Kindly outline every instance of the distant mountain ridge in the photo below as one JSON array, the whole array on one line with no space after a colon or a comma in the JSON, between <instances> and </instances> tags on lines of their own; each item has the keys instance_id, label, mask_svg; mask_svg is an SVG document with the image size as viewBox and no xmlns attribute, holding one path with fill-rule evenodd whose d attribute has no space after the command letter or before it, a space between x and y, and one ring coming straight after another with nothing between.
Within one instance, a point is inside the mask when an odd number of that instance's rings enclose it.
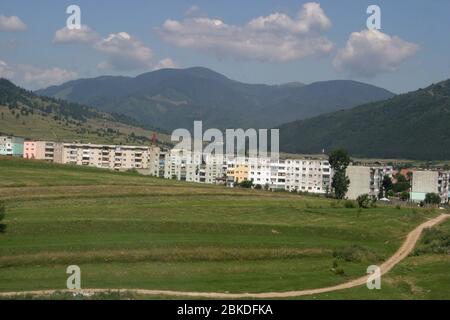
<instances>
[{"instance_id":1,"label":"distant mountain ridge","mask_svg":"<svg viewBox=\"0 0 450 320\"><path fill-rule=\"evenodd\" d=\"M228 128L270 128L294 120L303 119L338 110L352 107L365 103L387 99L393 97L393 93L381 88L359 82L343 80L320 82L307 85L300 83L290 83L278 85L248 84L232 80L207 68L196 67L187 69L165 69L143 74L134 78L119 76L104 76L99 78L74 80L61 85L37 91L39 95L48 96L93 106L102 111L123 114L134 119L147 126L171 130L178 128L190 128L194 120L202 120L205 127Z\"/></svg>"},{"instance_id":2,"label":"distant mountain ridge","mask_svg":"<svg viewBox=\"0 0 450 320\"><path fill-rule=\"evenodd\" d=\"M324 150L328 152L333 149L340 148L346 148L353 156L377 158L397 158L421 160L450 160L450 80L446 80L423 89L405 94L399 95L387 100L373 103L304 120L291 122L280 127L280 149L286 152L299 153L315 153Z\"/></svg>"},{"instance_id":3,"label":"distant mountain ridge","mask_svg":"<svg viewBox=\"0 0 450 320\"><path fill-rule=\"evenodd\" d=\"M13 84L8 80L0 78L0 135L11 135L34 139L71 142L76 141L90 143L135 144L149 144L153 133L135 125L135 121L123 115L105 113L84 105L57 99L38 96ZM168 137L161 135L166 142Z\"/></svg>"}]
</instances>

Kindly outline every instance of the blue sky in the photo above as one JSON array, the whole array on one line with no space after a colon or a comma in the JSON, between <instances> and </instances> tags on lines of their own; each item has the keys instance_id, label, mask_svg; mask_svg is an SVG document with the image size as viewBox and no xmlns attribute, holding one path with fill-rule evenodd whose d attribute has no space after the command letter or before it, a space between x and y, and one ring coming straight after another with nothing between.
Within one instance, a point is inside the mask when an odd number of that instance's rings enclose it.
<instances>
[{"instance_id":1,"label":"blue sky","mask_svg":"<svg viewBox=\"0 0 450 320\"><path fill-rule=\"evenodd\" d=\"M335 79L352 79L374 84L398 93L412 90L449 78L450 64L450 1L444 0L425 1L421 0L398 1L324 0L311 3L307 1L277 0L216 1L208 0L186 1L176 0L156 1L133 0L127 1L110 1L2 0L0 7L0 76L7 77L27 88L34 89L76 78L97 76L106 74L123 75L134 75L164 67L180 67L205 66L242 82L275 84L296 81L307 83ZM84 33L76 36L63 31L67 17L66 8L72 4L80 5ZM369 34L366 26L367 8L371 3L381 7L381 30L376 34ZM56 38L57 30L61 30L60 37ZM306 10L312 15L298 13ZM17 17L21 24L10 17Z\"/></svg>"}]
</instances>

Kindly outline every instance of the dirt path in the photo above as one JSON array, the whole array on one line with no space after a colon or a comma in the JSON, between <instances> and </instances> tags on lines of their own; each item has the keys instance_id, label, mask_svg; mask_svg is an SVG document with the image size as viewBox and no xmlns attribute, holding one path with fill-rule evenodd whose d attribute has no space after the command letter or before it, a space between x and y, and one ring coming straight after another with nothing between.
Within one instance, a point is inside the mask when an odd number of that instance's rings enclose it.
<instances>
[{"instance_id":1,"label":"dirt path","mask_svg":"<svg viewBox=\"0 0 450 320\"><path fill-rule=\"evenodd\" d=\"M335 286L297 291L281 292L253 293L229 293L207 292L189 292L177 291L157 290L135 289L81 289L80 294L89 295L99 293L111 292L132 293L140 295L167 296L201 298L224 299L234 299L259 298L263 299L284 298L304 296L329 292L347 289L363 285L365 285L369 276L367 275ZM435 218L427 221L420 225L410 232L402 245L395 254L380 266L382 276L390 271L393 267L399 263L412 252L423 230L435 226L450 217L448 214L443 214ZM23 295L48 296L57 293L75 292L74 291L64 290L44 290L40 291L14 292L6 292L0 293L0 297L9 297Z\"/></svg>"}]
</instances>

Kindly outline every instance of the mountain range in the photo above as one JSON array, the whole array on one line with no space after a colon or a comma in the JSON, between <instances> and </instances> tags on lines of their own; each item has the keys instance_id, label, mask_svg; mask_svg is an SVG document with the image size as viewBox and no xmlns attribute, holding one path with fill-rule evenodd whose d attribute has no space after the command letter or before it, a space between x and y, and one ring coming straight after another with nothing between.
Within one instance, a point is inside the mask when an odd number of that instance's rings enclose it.
<instances>
[{"instance_id":1,"label":"mountain range","mask_svg":"<svg viewBox=\"0 0 450 320\"><path fill-rule=\"evenodd\" d=\"M378 158L397 158L423 160L445 160L450 158L450 79L406 94L399 95L387 100L364 105L352 109L335 112L304 120L291 122L280 127L280 149L287 152L298 153L317 153L325 149L325 153L337 148L345 148L354 156Z\"/></svg>"},{"instance_id":2,"label":"mountain range","mask_svg":"<svg viewBox=\"0 0 450 320\"><path fill-rule=\"evenodd\" d=\"M170 131L177 128L191 128L194 120L202 120L205 128L270 128L295 120L303 119L338 110L354 107L361 104L387 99L395 95L391 92L365 83L343 80L317 82L308 85L296 82L279 85L248 84L232 80L209 69L197 67L186 69L165 69L147 73L135 77L109 76L71 81L61 85L38 90L37 94L92 106L102 111L123 114L139 122L143 126Z\"/></svg>"}]
</instances>

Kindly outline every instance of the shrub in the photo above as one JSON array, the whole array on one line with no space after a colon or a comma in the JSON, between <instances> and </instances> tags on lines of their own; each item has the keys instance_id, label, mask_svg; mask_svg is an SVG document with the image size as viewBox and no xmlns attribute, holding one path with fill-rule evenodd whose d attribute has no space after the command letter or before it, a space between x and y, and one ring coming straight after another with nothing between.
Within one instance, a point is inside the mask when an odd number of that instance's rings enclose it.
<instances>
[{"instance_id":1,"label":"shrub","mask_svg":"<svg viewBox=\"0 0 450 320\"><path fill-rule=\"evenodd\" d=\"M344 207L349 209L354 208L356 208L356 206L355 202L350 200L346 200L344 203Z\"/></svg>"},{"instance_id":2,"label":"shrub","mask_svg":"<svg viewBox=\"0 0 450 320\"><path fill-rule=\"evenodd\" d=\"M426 253L439 254L445 254L450 255L450 231L445 231L441 229L435 228L430 228L424 230L421 242L420 241L418 248L414 252L415 255L428 254Z\"/></svg>"},{"instance_id":3,"label":"shrub","mask_svg":"<svg viewBox=\"0 0 450 320\"><path fill-rule=\"evenodd\" d=\"M365 248L358 245L352 245L333 251L333 258L343 260L349 262L356 262L373 261L378 260L378 256L371 251Z\"/></svg>"},{"instance_id":4,"label":"shrub","mask_svg":"<svg viewBox=\"0 0 450 320\"><path fill-rule=\"evenodd\" d=\"M427 193L425 198L425 202L426 204L439 205L441 203L441 199L439 195L435 193Z\"/></svg>"},{"instance_id":5,"label":"shrub","mask_svg":"<svg viewBox=\"0 0 450 320\"><path fill-rule=\"evenodd\" d=\"M243 181L238 185L242 188L250 189L253 185L253 182L249 180L245 180Z\"/></svg>"},{"instance_id":6,"label":"shrub","mask_svg":"<svg viewBox=\"0 0 450 320\"><path fill-rule=\"evenodd\" d=\"M367 194L362 194L364 195L360 195L357 199L358 206L361 208L369 208L371 205L371 200L369 195Z\"/></svg>"},{"instance_id":7,"label":"shrub","mask_svg":"<svg viewBox=\"0 0 450 320\"><path fill-rule=\"evenodd\" d=\"M409 192L405 191L403 191L402 193L401 191L400 198L403 201L408 201L410 197L410 196Z\"/></svg>"}]
</instances>

